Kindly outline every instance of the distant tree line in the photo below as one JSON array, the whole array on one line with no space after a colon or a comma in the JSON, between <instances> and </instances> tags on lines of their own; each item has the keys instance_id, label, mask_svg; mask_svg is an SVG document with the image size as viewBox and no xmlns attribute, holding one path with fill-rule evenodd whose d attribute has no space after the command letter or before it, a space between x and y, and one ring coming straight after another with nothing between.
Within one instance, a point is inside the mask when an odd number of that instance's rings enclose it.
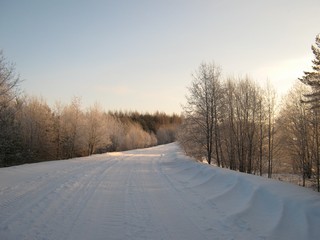
<instances>
[{"instance_id":1,"label":"distant tree line","mask_svg":"<svg viewBox=\"0 0 320 240\"><path fill-rule=\"evenodd\" d=\"M109 112L110 115L120 119L121 122L125 123L129 121L134 122L140 125L145 132L156 135L157 140L157 144L164 144L169 143L175 141L175 136L177 127L181 124L182 120L181 116L176 114L168 115L163 112L155 112L154 114L144 113L144 114L137 112L121 112L115 111L117 112Z\"/></svg>"},{"instance_id":2,"label":"distant tree line","mask_svg":"<svg viewBox=\"0 0 320 240\"><path fill-rule=\"evenodd\" d=\"M181 117L175 114L169 115L159 112L153 114L133 112L104 112L99 104L95 104L87 109L83 109L81 105L81 99L76 97L68 104L57 103L51 108L43 98L24 96L19 92L20 77L15 73L15 67L7 62L1 51L0 56L0 167L50 160L65 159L112 151L120 151L148 147L175 141L175 132L177 127L181 122Z\"/></svg>"},{"instance_id":3,"label":"distant tree line","mask_svg":"<svg viewBox=\"0 0 320 240\"><path fill-rule=\"evenodd\" d=\"M320 51L320 36L316 36L316 44L311 47L315 56L312 67L313 71L305 73L288 93L280 105L276 103L276 90L269 84L263 88L248 77L223 77L220 67L212 63L202 63L192 77L192 82L188 89L187 102L184 106L183 122L178 133L178 140L186 153L200 160L220 166L252 174L267 174L270 179L274 171L281 172L292 170L302 176L304 186L307 179L313 183L316 189L320 192L320 179L319 174L320 156Z\"/></svg>"}]
</instances>

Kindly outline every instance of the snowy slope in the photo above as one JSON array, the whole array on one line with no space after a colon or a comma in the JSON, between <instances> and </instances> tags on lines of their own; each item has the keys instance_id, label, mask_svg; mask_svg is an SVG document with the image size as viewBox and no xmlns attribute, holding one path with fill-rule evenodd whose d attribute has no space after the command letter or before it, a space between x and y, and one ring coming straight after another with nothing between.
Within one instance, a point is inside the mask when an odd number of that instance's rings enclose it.
<instances>
[{"instance_id":1,"label":"snowy slope","mask_svg":"<svg viewBox=\"0 0 320 240\"><path fill-rule=\"evenodd\" d=\"M32 164L0 169L0 239L174 239L320 239L320 194L297 186L234 172L194 162L183 155L176 144L170 144L147 149L93 156L85 158Z\"/></svg>"}]
</instances>

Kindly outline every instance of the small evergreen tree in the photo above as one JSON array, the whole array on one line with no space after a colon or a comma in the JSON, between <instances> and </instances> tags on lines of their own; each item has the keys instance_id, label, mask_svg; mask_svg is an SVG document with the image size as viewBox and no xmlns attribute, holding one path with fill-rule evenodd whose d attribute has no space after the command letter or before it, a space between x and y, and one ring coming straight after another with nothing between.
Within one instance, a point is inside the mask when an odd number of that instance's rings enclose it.
<instances>
[{"instance_id":1,"label":"small evergreen tree","mask_svg":"<svg viewBox=\"0 0 320 240\"><path fill-rule=\"evenodd\" d=\"M312 45L312 50L315 56L315 59L311 62L314 64L311 68L315 71L309 72L304 72L304 76L298 79L301 81L301 82L311 87L312 88L312 92L310 93L305 95L306 98L303 102L312 104L312 108L320 108L320 34L316 36L316 41L315 45Z\"/></svg>"}]
</instances>

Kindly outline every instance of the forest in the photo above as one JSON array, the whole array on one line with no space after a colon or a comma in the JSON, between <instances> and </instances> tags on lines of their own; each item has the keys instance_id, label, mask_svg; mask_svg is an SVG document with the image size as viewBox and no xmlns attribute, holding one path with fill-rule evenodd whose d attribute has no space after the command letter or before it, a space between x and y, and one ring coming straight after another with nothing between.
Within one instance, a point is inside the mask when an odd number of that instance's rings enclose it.
<instances>
[{"instance_id":1,"label":"forest","mask_svg":"<svg viewBox=\"0 0 320 240\"><path fill-rule=\"evenodd\" d=\"M262 86L248 76L235 78L223 76L221 67L213 63L202 63L192 77L192 82L188 89L187 102L184 106L184 117L181 129L177 136L178 140L187 153L201 161L206 161L211 164L251 174L266 175L271 178L273 173L285 173L292 172L300 174L302 178L302 185L305 186L307 180L312 183L313 188L320 191L319 174L319 159L320 141L319 137L320 79L320 38L319 34L316 38L316 44L311 47L315 57L313 61L312 72L305 72L300 79L293 79L294 85L282 100L278 100L275 88L269 82L266 86Z\"/></svg>"},{"instance_id":2,"label":"forest","mask_svg":"<svg viewBox=\"0 0 320 240\"><path fill-rule=\"evenodd\" d=\"M19 88L20 78L15 71L14 65L10 64L1 52L0 59L0 166L3 167L34 162L64 159L86 156L93 154L142 148L168 143L175 141L175 132L177 127L181 122L181 116L175 114L169 115L165 113L157 112L152 114L146 113L114 111L105 112L99 104L95 104L87 109L82 108L80 97L74 97L68 105L57 102L52 108L48 105L45 99L33 96L24 96Z\"/></svg>"}]
</instances>

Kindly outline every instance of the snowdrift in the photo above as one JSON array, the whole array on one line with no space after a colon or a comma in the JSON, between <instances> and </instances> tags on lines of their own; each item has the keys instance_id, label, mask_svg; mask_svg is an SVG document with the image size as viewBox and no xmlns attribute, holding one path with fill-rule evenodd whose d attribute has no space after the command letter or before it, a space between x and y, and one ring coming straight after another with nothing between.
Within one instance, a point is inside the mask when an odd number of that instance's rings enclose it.
<instances>
[{"instance_id":1,"label":"snowdrift","mask_svg":"<svg viewBox=\"0 0 320 240\"><path fill-rule=\"evenodd\" d=\"M320 194L308 189L285 183L231 171L195 162L183 154L177 144L170 144L147 149L91 156L85 158L17 166L0 170L0 239L320 239Z\"/></svg>"},{"instance_id":2,"label":"snowdrift","mask_svg":"<svg viewBox=\"0 0 320 240\"><path fill-rule=\"evenodd\" d=\"M191 160L188 161L180 152L176 157L172 156L173 161L165 163L171 166L166 169L172 171L171 177L195 194L201 195L204 203L212 206L219 214L218 220L224 228L228 228L234 235L235 239L320 239L320 194L311 190L287 183L274 180L232 171L195 162Z\"/></svg>"}]
</instances>

